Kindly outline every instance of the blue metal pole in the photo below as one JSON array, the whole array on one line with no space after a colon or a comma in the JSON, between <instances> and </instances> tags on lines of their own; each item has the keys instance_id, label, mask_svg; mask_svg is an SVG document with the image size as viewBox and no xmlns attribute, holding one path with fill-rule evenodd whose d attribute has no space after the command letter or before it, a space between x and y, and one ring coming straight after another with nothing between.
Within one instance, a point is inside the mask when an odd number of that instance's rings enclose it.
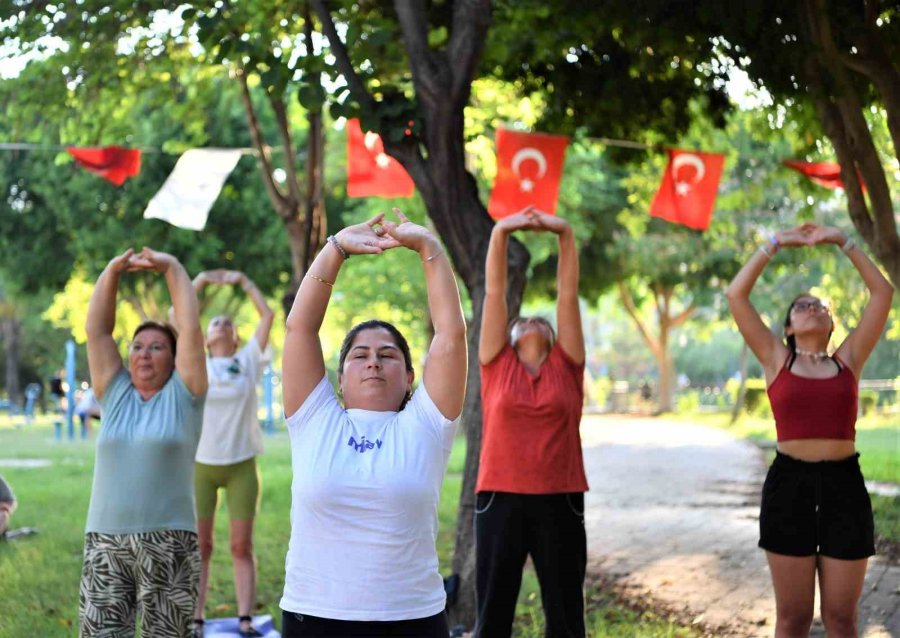
<instances>
[{"instance_id":1,"label":"blue metal pole","mask_svg":"<svg viewBox=\"0 0 900 638\"><path fill-rule=\"evenodd\" d=\"M264 400L266 412L266 416L264 422L263 430L271 435L274 431L273 393L273 374L271 365L269 364L265 368L262 379L263 384Z\"/></svg>"},{"instance_id":2,"label":"blue metal pole","mask_svg":"<svg viewBox=\"0 0 900 638\"><path fill-rule=\"evenodd\" d=\"M65 343L66 353L66 380L68 385L67 394L66 422L68 439L74 441L74 429L73 418L75 406L75 388L76 382L75 375L76 371L75 350L75 344L73 340L69 339Z\"/></svg>"}]
</instances>

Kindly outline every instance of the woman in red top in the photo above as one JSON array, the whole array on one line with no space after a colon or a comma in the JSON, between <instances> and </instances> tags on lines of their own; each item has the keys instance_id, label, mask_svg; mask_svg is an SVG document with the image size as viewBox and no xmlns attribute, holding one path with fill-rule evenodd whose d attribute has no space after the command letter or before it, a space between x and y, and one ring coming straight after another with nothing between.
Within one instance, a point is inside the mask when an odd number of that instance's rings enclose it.
<instances>
[{"instance_id":1,"label":"woman in red top","mask_svg":"<svg viewBox=\"0 0 900 638\"><path fill-rule=\"evenodd\" d=\"M586 541L584 527L584 493L588 488L584 472L579 429L583 399L584 343L577 295L579 268L573 233L566 221L530 208L498 221L492 232L486 262L486 283L479 348L483 418L483 432L475 515L478 617L475 635L484 638L509 637L525 559L531 555L540 583L548 637L584 637L583 590L586 562ZM507 246L509 234L517 229L557 234L560 248L557 281L557 337L549 323L540 318L516 319L507 332Z\"/></svg>"},{"instance_id":2,"label":"woman in red top","mask_svg":"<svg viewBox=\"0 0 900 638\"><path fill-rule=\"evenodd\" d=\"M760 546L766 550L776 597L776 637L807 636L813 616L816 572L819 576L822 618L829 635L856 636L856 610L864 579L868 557L874 553L872 512L854 447L858 379L865 362L882 333L890 308L893 289L877 268L842 230L806 224L774 234L748 261L725 291L737 326L763 368L778 435L777 455L764 484L760 517ZM871 293L858 325L829 357L827 350L834 323L829 308L813 295L803 293L791 302L784 323L785 344L769 330L748 298L759 275L780 247L811 246L822 244L837 244L853 263Z\"/></svg>"}]
</instances>

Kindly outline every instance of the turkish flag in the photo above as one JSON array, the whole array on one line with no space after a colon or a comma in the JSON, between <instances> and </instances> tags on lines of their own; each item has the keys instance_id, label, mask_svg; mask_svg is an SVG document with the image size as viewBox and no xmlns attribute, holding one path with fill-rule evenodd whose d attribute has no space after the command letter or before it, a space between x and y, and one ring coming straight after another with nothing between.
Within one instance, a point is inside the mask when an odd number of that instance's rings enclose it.
<instances>
[{"instance_id":1,"label":"turkish flag","mask_svg":"<svg viewBox=\"0 0 900 638\"><path fill-rule=\"evenodd\" d=\"M786 166L802 174L818 185L831 189L845 188L840 175L840 164L833 162L811 162L786 160L781 162ZM858 178L863 189L866 189L862 177L858 175Z\"/></svg>"},{"instance_id":2,"label":"turkish flag","mask_svg":"<svg viewBox=\"0 0 900 638\"><path fill-rule=\"evenodd\" d=\"M117 146L108 146L101 148L87 148L67 147L65 151L73 157L78 165L120 187L128 178L138 175L140 171L141 150L135 149L128 149Z\"/></svg>"},{"instance_id":3,"label":"turkish flag","mask_svg":"<svg viewBox=\"0 0 900 638\"><path fill-rule=\"evenodd\" d=\"M504 129L497 129L496 137L497 176L489 199L488 212L496 220L513 214L530 205L548 214L555 214L566 149L569 141L568 137L544 134L516 132Z\"/></svg>"},{"instance_id":4,"label":"turkish flag","mask_svg":"<svg viewBox=\"0 0 900 638\"><path fill-rule=\"evenodd\" d=\"M402 165L396 160L385 153L382 139L374 132L363 133L358 119L350 119L347 124L348 148L347 192L349 197L412 197L415 189L413 181Z\"/></svg>"},{"instance_id":5,"label":"turkish flag","mask_svg":"<svg viewBox=\"0 0 900 638\"><path fill-rule=\"evenodd\" d=\"M669 149L669 161L659 189L654 198L650 208L651 216L657 217L698 230L707 230L711 220L718 188L724 164L724 155Z\"/></svg>"}]
</instances>

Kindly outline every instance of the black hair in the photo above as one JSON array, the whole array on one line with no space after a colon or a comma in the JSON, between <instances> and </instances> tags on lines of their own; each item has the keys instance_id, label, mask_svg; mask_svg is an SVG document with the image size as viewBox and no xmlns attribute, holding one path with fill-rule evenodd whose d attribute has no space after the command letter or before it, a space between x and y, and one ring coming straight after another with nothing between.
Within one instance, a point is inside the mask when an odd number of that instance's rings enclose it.
<instances>
[{"instance_id":1,"label":"black hair","mask_svg":"<svg viewBox=\"0 0 900 638\"><path fill-rule=\"evenodd\" d=\"M176 353L177 336L177 332L174 327L167 323L161 323L153 321L144 321L137 327L132 336L132 341L142 332L148 330L156 330L165 334L169 342L170 348L174 357Z\"/></svg>"},{"instance_id":2,"label":"black hair","mask_svg":"<svg viewBox=\"0 0 900 638\"><path fill-rule=\"evenodd\" d=\"M413 372L413 369L409 345L402 333L391 323L375 319L371 319L360 323L352 327L345 337L342 343L339 356L338 373L342 374L345 360L350 350L357 335L362 331L374 329L383 329L389 332L403 355L407 372ZM403 410L411 395L408 392L398 410Z\"/></svg>"}]
</instances>

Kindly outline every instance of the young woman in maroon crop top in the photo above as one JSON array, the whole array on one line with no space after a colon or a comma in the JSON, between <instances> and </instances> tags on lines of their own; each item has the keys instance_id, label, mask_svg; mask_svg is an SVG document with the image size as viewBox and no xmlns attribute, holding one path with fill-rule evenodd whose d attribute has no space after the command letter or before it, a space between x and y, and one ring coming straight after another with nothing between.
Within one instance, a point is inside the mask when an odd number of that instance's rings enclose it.
<instances>
[{"instance_id":1,"label":"young woman in maroon crop top","mask_svg":"<svg viewBox=\"0 0 900 638\"><path fill-rule=\"evenodd\" d=\"M839 229L808 224L776 233L754 253L725 291L738 328L763 368L778 435L777 454L764 483L760 516L760 547L766 550L776 597L776 637L807 636L813 616L816 572L819 576L822 618L829 635L856 636L857 605L863 585L868 557L874 553L872 512L854 445L858 377L882 332L891 306L893 287L859 248ZM857 326L831 355L827 354L834 323L828 306L811 294L801 294L790 303L784 323L784 343L766 327L748 296L765 266L781 247L813 246L830 243L840 247L856 268L871 294Z\"/></svg>"}]
</instances>

